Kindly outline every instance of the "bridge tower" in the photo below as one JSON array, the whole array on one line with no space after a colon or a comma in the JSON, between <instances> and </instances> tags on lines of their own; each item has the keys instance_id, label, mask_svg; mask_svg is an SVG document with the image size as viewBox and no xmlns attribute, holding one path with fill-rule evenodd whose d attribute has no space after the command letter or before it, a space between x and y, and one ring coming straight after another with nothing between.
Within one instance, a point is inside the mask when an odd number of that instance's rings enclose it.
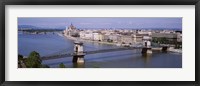
<instances>
[{"instance_id":1,"label":"bridge tower","mask_svg":"<svg viewBox=\"0 0 200 86\"><path fill-rule=\"evenodd\" d=\"M83 43L81 42L74 42L74 49L73 58L72 62L76 64L76 65L80 65L84 64L84 55L85 55L83 51Z\"/></svg>"},{"instance_id":2,"label":"bridge tower","mask_svg":"<svg viewBox=\"0 0 200 86\"><path fill-rule=\"evenodd\" d=\"M143 39L143 44L144 48L143 46L142 51L141 53L144 54L152 54L151 41L151 37L147 36L144 36Z\"/></svg>"}]
</instances>

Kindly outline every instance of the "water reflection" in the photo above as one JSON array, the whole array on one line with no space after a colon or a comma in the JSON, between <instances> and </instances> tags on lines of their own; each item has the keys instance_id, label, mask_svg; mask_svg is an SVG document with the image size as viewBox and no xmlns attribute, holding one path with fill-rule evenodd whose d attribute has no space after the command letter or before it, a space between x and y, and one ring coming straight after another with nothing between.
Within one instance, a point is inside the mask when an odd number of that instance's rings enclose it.
<instances>
[{"instance_id":1,"label":"water reflection","mask_svg":"<svg viewBox=\"0 0 200 86\"><path fill-rule=\"evenodd\" d=\"M85 63L73 63L73 68L85 68Z\"/></svg>"},{"instance_id":2,"label":"water reflection","mask_svg":"<svg viewBox=\"0 0 200 86\"><path fill-rule=\"evenodd\" d=\"M152 58L152 54L142 54L142 56L141 56L144 62L144 67L148 67L151 59Z\"/></svg>"},{"instance_id":3,"label":"water reflection","mask_svg":"<svg viewBox=\"0 0 200 86\"><path fill-rule=\"evenodd\" d=\"M84 68L85 67L85 63L84 56L80 55L82 56L76 55L72 57L74 58L72 60L73 64L73 68Z\"/></svg>"}]
</instances>

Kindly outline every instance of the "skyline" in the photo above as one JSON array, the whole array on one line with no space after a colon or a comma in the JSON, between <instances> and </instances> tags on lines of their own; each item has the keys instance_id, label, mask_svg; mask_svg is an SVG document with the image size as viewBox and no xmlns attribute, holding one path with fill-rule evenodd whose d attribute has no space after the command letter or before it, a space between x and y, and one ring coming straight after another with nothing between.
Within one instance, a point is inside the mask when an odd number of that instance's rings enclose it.
<instances>
[{"instance_id":1,"label":"skyline","mask_svg":"<svg viewBox=\"0 0 200 86\"><path fill-rule=\"evenodd\" d=\"M182 29L182 17L170 17L172 18L166 17L19 17L18 20L18 25L30 25L38 27L47 28L55 28L68 27L72 23L75 27L80 28L157 28L155 29L160 28L171 28Z\"/></svg>"}]
</instances>

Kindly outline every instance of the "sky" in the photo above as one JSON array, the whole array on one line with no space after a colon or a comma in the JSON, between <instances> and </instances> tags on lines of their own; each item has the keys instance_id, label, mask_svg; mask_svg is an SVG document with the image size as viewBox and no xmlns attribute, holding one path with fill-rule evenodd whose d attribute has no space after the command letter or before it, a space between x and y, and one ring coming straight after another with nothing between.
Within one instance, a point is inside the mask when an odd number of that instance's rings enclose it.
<instances>
[{"instance_id":1,"label":"sky","mask_svg":"<svg viewBox=\"0 0 200 86\"><path fill-rule=\"evenodd\" d=\"M182 17L19 17L18 20L18 25L31 25L39 27L67 27L72 23L75 27L80 28L138 28L175 28L182 29Z\"/></svg>"}]
</instances>

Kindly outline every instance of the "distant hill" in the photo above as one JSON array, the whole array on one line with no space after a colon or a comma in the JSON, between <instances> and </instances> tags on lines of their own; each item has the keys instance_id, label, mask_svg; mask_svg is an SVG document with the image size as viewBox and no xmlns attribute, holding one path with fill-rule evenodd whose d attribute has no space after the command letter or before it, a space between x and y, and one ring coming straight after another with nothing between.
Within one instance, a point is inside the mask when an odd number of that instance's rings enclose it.
<instances>
[{"instance_id":1,"label":"distant hill","mask_svg":"<svg viewBox=\"0 0 200 86\"><path fill-rule=\"evenodd\" d=\"M18 29L36 29L39 28L31 25L18 25Z\"/></svg>"},{"instance_id":2,"label":"distant hill","mask_svg":"<svg viewBox=\"0 0 200 86\"><path fill-rule=\"evenodd\" d=\"M19 31L21 29L65 29L65 27L39 27L31 25L18 25L18 27Z\"/></svg>"}]
</instances>

